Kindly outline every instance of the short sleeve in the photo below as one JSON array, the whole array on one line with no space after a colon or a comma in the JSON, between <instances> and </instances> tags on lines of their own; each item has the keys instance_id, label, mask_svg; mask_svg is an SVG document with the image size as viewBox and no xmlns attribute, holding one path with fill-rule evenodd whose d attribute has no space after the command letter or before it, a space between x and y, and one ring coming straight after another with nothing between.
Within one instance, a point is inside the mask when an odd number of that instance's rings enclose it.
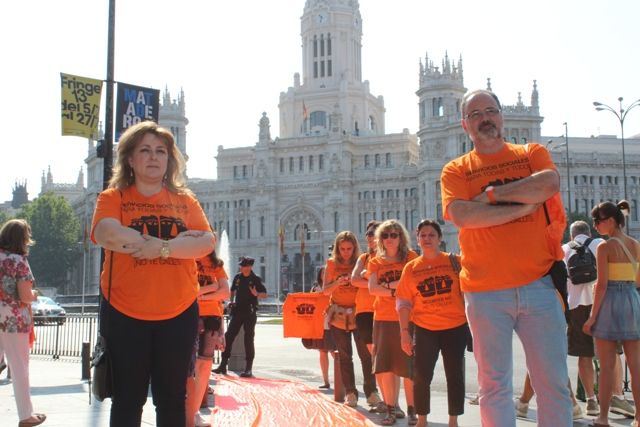
<instances>
[{"instance_id":1,"label":"short sleeve","mask_svg":"<svg viewBox=\"0 0 640 427\"><path fill-rule=\"evenodd\" d=\"M16 263L16 271L15 278L16 282L25 281L33 281L34 279L30 266L27 260L24 256L19 256Z\"/></svg>"},{"instance_id":2,"label":"short sleeve","mask_svg":"<svg viewBox=\"0 0 640 427\"><path fill-rule=\"evenodd\" d=\"M410 279L413 269L413 263L409 262L404 266L402 274L397 287L396 293L396 297L408 300L412 300L413 296L411 292L411 286Z\"/></svg>"},{"instance_id":3,"label":"short sleeve","mask_svg":"<svg viewBox=\"0 0 640 427\"><path fill-rule=\"evenodd\" d=\"M91 241L96 244L94 233L96 225L104 218L112 218L121 221L121 195L119 190L111 188L104 191L99 194L97 200L91 227Z\"/></svg>"},{"instance_id":4,"label":"short sleeve","mask_svg":"<svg viewBox=\"0 0 640 427\"><path fill-rule=\"evenodd\" d=\"M259 276L255 276L258 277L258 283L256 286L256 288L257 292L261 293L265 293L267 292L266 288L263 283L262 278L259 277Z\"/></svg>"},{"instance_id":5,"label":"short sleeve","mask_svg":"<svg viewBox=\"0 0 640 427\"><path fill-rule=\"evenodd\" d=\"M188 198L190 204L189 209L190 214L189 217L189 224L186 225L190 230L211 231L211 227L210 226L207 218L200 204L197 199L193 196L189 195Z\"/></svg>"},{"instance_id":6,"label":"short sleeve","mask_svg":"<svg viewBox=\"0 0 640 427\"><path fill-rule=\"evenodd\" d=\"M452 201L459 199L464 200L469 200L468 192L465 180L460 168L457 164L452 161L447 164L443 169L441 176L441 190L443 218L449 220L448 207Z\"/></svg>"},{"instance_id":7,"label":"short sleeve","mask_svg":"<svg viewBox=\"0 0 640 427\"><path fill-rule=\"evenodd\" d=\"M529 159L531 168L533 172L545 170L558 170L553 162L550 154L546 148L539 144L535 143L529 143Z\"/></svg>"}]
</instances>

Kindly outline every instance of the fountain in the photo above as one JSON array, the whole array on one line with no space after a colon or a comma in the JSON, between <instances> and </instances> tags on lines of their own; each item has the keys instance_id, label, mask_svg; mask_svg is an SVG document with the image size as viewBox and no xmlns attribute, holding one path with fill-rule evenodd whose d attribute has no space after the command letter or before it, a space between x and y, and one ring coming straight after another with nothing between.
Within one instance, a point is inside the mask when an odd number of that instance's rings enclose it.
<instances>
[{"instance_id":1,"label":"fountain","mask_svg":"<svg viewBox=\"0 0 640 427\"><path fill-rule=\"evenodd\" d=\"M223 230L218 243L218 249L216 250L218 258L224 262L224 269L230 279L232 278L231 273L230 264L229 243L229 239L226 230Z\"/></svg>"}]
</instances>

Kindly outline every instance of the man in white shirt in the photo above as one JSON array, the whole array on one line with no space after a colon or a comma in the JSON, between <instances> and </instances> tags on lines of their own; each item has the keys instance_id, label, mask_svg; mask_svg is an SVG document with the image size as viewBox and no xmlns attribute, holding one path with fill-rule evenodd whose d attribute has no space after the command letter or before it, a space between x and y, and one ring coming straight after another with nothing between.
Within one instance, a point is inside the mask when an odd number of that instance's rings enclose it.
<instances>
[{"instance_id":1,"label":"man in white shirt","mask_svg":"<svg viewBox=\"0 0 640 427\"><path fill-rule=\"evenodd\" d=\"M568 354L579 358L578 363L579 377L583 385L587 399L587 415L599 415L599 406L594 393L594 382L595 374L593 362L594 352L594 342L591 336L584 334L582 326L590 316L593 300L593 287L596 281L597 276L590 282L575 285L568 277L567 284L569 311L569 323L567 331L568 345ZM564 255L564 260L569 269L569 258L578 252L571 246L589 244L585 249L593 255L594 264L597 246L605 240L599 238L591 239L590 225L583 221L576 221L570 225L571 241L563 245Z\"/></svg>"}]
</instances>

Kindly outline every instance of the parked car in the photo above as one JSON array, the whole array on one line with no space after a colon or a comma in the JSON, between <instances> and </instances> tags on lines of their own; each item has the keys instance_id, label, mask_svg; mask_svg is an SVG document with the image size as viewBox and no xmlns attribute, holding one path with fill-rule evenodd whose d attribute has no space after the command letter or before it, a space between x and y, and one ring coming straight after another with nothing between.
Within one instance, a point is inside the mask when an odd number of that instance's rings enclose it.
<instances>
[{"instance_id":1,"label":"parked car","mask_svg":"<svg viewBox=\"0 0 640 427\"><path fill-rule=\"evenodd\" d=\"M49 297L42 296L38 296L36 301L32 302L32 311L34 318L34 324L43 324L51 322L61 325L65 323L66 319L66 311L58 304Z\"/></svg>"}]
</instances>

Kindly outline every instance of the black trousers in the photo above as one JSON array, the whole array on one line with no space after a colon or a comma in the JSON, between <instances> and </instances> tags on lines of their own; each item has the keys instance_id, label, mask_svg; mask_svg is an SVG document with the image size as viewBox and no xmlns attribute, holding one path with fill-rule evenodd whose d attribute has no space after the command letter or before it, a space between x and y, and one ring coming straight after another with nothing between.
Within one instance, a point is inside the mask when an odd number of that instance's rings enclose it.
<instances>
[{"instance_id":1,"label":"black trousers","mask_svg":"<svg viewBox=\"0 0 640 427\"><path fill-rule=\"evenodd\" d=\"M413 378L414 384L415 407L417 415L426 415L430 413L430 385L433 378L435 366L440 352L442 352L444 369L447 383L448 413L453 416L464 414L465 385L464 380L464 367L465 361L464 356L467 344L468 326L466 324L452 329L433 331L415 325L414 366L414 374Z\"/></svg>"},{"instance_id":2,"label":"black trousers","mask_svg":"<svg viewBox=\"0 0 640 427\"><path fill-rule=\"evenodd\" d=\"M355 342L357 351L360 358L363 374L363 387L366 398L373 392L377 391L374 374L372 372L372 363L371 356L364 340L359 335L357 329L353 331L348 331L331 326L331 330L338 354L340 365L340 371L345 392L358 394L355 384L355 378L353 360L353 351L351 341L352 332Z\"/></svg>"},{"instance_id":3,"label":"black trousers","mask_svg":"<svg viewBox=\"0 0 640 427\"><path fill-rule=\"evenodd\" d=\"M118 311L103 300L101 307L101 331L106 332L108 346L112 359L114 387L111 409L110 427L140 427L142 412L146 400L150 381L153 401L156 408L156 425L160 427L180 427L185 425L185 412L186 380L193 353L198 323L198 306L195 301L187 310L172 319L153 321L134 319ZM105 322L108 317L108 324L105 329Z\"/></svg>"},{"instance_id":4,"label":"black trousers","mask_svg":"<svg viewBox=\"0 0 640 427\"><path fill-rule=\"evenodd\" d=\"M225 333L225 349L221 356L224 363L229 359L232 351L233 343L241 328L244 327L244 341L246 365L248 369L252 369L252 364L255 357L255 349L254 345L255 329L257 318L255 310L236 307L229 323L227 331Z\"/></svg>"}]
</instances>

